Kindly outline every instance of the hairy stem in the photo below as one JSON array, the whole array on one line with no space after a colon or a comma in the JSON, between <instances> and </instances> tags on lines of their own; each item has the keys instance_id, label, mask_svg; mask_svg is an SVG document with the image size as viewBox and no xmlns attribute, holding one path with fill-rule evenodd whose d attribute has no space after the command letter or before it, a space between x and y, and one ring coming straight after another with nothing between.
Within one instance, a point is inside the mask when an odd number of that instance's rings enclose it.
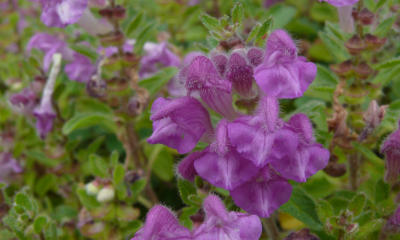
<instances>
[{"instance_id":1,"label":"hairy stem","mask_svg":"<svg viewBox=\"0 0 400 240\"><path fill-rule=\"evenodd\" d=\"M264 229L267 233L268 237L268 239L273 240L279 240L279 230L272 216L269 217L271 218L265 218L261 219L262 224Z\"/></svg>"}]
</instances>

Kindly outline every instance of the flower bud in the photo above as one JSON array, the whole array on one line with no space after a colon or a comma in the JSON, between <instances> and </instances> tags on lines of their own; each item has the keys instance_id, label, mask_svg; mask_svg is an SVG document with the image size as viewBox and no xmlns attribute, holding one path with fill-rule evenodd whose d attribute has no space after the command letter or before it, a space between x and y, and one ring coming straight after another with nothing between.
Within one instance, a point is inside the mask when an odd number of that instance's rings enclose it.
<instances>
[{"instance_id":1,"label":"flower bud","mask_svg":"<svg viewBox=\"0 0 400 240\"><path fill-rule=\"evenodd\" d=\"M374 18L374 14L366 8L363 8L358 14L358 18L359 22L363 25L371 25L373 22Z\"/></svg>"},{"instance_id":2,"label":"flower bud","mask_svg":"<svg viewBox=\"0 0 400 240\"><path fill-rule=\"evenodd\" d=\"M85 188L88 195L92 196L96 196L98 193L100 189L99 188L99 183L97 181L93 181L91 182L87 184L86 184Z\"/></svg>"},{"instance_id":3,"label":"flower bud","mask_svg":"<svg viewBox=\"0 0 400 240\"><path fill-rule=\"evenodd\" d=\"M100 17L101 15L102 17L111 19L113 15L113 9L109 7L102 9L99 10Z\"/></svg>"},{"instance_id":4,"label":"flower bud","mask_svg":"<svg viewBox=\"0 0 400 240\"><path fill-rule=\"evenodd\" d=\"M116 46L123 45L125 41L125 39L123 33L119 31L118 31L110 33L106 34L105 34L100 37L100 41L101 43L104 47L111 46Z\"/></svg>"},{"instance_id":5,"label":"flower bud","mask_svg":"<svg viewBox=\"0 0 400 240\"><path fill-rule=\"evenodd\" d=\"M230 57L228 64L228 69L226 75L227 80L232 82L233 87L240 96L244 98L250 98L254 97L255 93L252 89L253 79L253 68L247 64L246 60L240 53L234 52Z\"/></svg>"},{"instance_id":6,"label":"flower bud","mask_svg":"<svg viewBox=\"0 0 400 240\"><path fill-rule=\"evenodd\" d=\"M113 16L117 19L124 19L126 16L126 10L123 6L119 5L117 5L113 10Z\"/></svg>"},{"instance_id":7,"label":"flower bud","mask_svg":"<svg viewBox=\"0 0 400 240\"><path fill-rule=\"evenodd\" d=\"M255 67L261 64L264 56L264 51L262 49L256 48L250 48L247 53L247 57L250 63L251 64Z\"/></svg>"},{"instance_id":8,"label":"flower bud","mask_svg":"<svg viewBox=\"0 0 400 240\"><path fill-rule=\"evenodd\" d=\"M354 67L354 71L359 78L364 80L367 79L370 74L372 74L373 70L367 63L363 62Z\"/></svg>"},{"instance_id":9,"label":"flower bud","mask_svg":"<svg viewBox=\"0 0 400 240\"><path fill-rule=\"evenodd\" d=\"M329 66L331 70L337 74L338 76L347 78L352 76L353 74L353 64L351 60L347 60L347 61L341 63L336 65L337 64L332 64Z\"/></svg>"},{"instance_id":10,"label":"flower bud","mask_svg":"<svg viewBox=\"0 0 400 240\"><path fill-rule=\"evenodd\" d=\"M384 153L386 156L386 171L385 178L386 182L393 184L397 182L399 174L400 168L400 130L396 130L396 131L392 133L389 137L383 144L381 148L381 153Z\"/></svg>"},{"instance_id":11,"label":"flower bud","mask_svg":"<svg viewBox=\"0 0 400 240\"><path fill-rule=\"evenodd\" d=\"M375 100L370 102L369 106L365 113L363 115L363 119L365 122L365 127L363 131L359 136L358 140L361 141L367 138L370 133L377 127L378 127L380 123L383 119L385 115L387 106L389 105L384 105L379 107L376 101Z\"/></svg>"},{"instance_id":12,"label":"flower bud","mask_svg":"<svg viewBox=\"0 0 400 240\"><path fill-rule=\"evenodd\" d=\"M366 34L364 37L364 41L367 46L367 50L372 51L376 51L380 50L381 47L386 43L387 39L388 38L380 38L376 36L370 34Z\"/></svg>"},{"instance_id":13,"label":"flower bud","mask_svg":"<svg viewBox=\"0 0 400 240\"><path fill-rule=\"evenodd\" d=\"M353 233L359 229L359 227L358 223L354 223L352 224L348 224L350 225L346 226L346 230L348 234L352 234Z\"/></svg>"},{"instance_id":14,"label":"flower bud","mask_svg":"<svg viewBox=\"0 0 400 240\"><path fill-rule=\"evenodd\" d=\"M113 200L115 197L115 193L114 189L110 186L108 186L103 188L98 192L97 197L97 201L103 203L109 202Z\"/></svg>"},{"instance_id":15,"label":"flower bud","mask_svg":"<svg viewBox=\"0 0 400 240\"><path fill-rule=\"evenodd\" d=\"M382 231L388 234L395 234L400 233L400 206L396 211L389 219L384 226L383 225Z\"/></svg>"},{"instance_id":16,"label":"flower bud","mask_svg":"<svg viewBox=\"0 0 400 240\"><path fill-rule=\"evenodd\" d=\"M356 34L346 42L345 41L345 45L348 50L350 54L354 55L358 55L366 48L366 44L364 42L358 34Z\"/></svg>"},{"instance_id":17,"label":"flower bud","mask_svg":"<svg viewBox=\"0 0 400 240\"><path fill-rule=\"evenodd\" d=\"M337 155L333 154L331 154L328 165L324 169L323 168L324 172L333 177L338 177L343 176L346 172L346 165L343 163L339 164L338 162L337 164L338 159Z\"/></svg>"},{"instance_id":18,"label":"flower bud","mask_svg":"<svg viewBox=\"0 0 400 240\"><path fill-rule=\"evenodd\" d=\"M221 54L217 54L213 55L212 53L211 60L215 66L220 75L221 76L223 77L226 71L227 67L228 59L225 55Z\"/></svg>"}]
</instances>

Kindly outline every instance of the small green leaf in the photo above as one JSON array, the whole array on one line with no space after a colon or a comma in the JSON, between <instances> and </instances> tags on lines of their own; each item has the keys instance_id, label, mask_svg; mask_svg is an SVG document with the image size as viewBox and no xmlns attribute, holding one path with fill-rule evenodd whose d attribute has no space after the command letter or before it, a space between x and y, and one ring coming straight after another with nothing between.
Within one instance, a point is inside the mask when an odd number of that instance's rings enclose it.
<instances>
[{"instance_id":1,"label":"small green leaf","mask_svg":"<svg viewBox=\"0 0 400 240\"><path fill-rule=\"evenodd\" d=\"M378 180L375 186L375 204L377 204L389 198L391 189L391 185L387 183L386 184L382 178Z\"/></svg>"},{"instance_id":2,"label":"small green leaf","mask_svg":"<svg viewBox=\"0 0 400 240\"><path fill-rule=\"evenodd\" d=\"M42 230L44 226L45 226L47 222L47 218L43 216L40 216L36 218L33 225L34 226L34 230L36 234L39 234Z\"/></svg>"},{"instance_id":3,"label":"small green leaf","mask_svg":"<svg viewBox=\"0 0 400 240\"><path fill-rule=\"evenodd\" d=\"M246 43L250 42L253 38L255 38L261 27L262 26L261 23L257 23L252 29L248 36L247 41L246 39Z\"/></svg>"},{"instance_id":4,"label":"small green leaf","mask_svg":"<svg viewBox=\"0 0 400 240\"><path fill-rule=\"evenodd\" d=\"M178 69L173 67L166 67L157 72L156 74L148 78L144 79L139 82L139 86L145 88L149 91L150 96L154 96L157 92L161 90L161 88L171 80L178 71Z\"/></svg>"},{"instance_id":5,"label":"small green leaf","mask_svg":"<svg viewBox=\"0 0 400 240\"><path fill-rule=\"evenodd\" d=\"M52 223L48 223L46 227L44 232L45 238L47 240L57 240L57 228L55 224L51 222Z\"/></svg>"},{"instance_id":6,"label":"small green leaf","mask_svg":"<svg viewBox=\"0 0 400 240\"><path fill-rule=\"evenodd\" d=\"M0 182L0 189L1 189L7 186L7 184L3 182Z\"/></svg>"},{"instance_id":7,"label":"small green leaf","mask_svg":"<svg viewBox=\"0 0 400 240\"><path fill-rule=\"evenodd\" d=\"M146 42L147 42L151 35L152 31L156 28L157 24L154 22L150 22L152 23L149 23L140 31L135 39L137 40L135 44L135 48L134 49L135 53L140 53L142 50L145 43Z\"/></svg>"},{"instance_id":8,"label":"small green leaf","mask_svg":"<svg viewBox=\"0 0 400 240\"><path fill-rule=\"evenodd\" d=\"M147 182L146 179L141 179L139 180L138 180L132 184L130 188L132 193L132 198L134 199L138 197L138 196L143 190L146 186Z\"/></svg>"},{"instance_id":9,"label":"small green leaf","mask_svg":"<svg viewBox=\"0 0 400 240\"><path fill-rule=\"evenodd\" d=\"M126 31L126 36L130 37L138 28L144 17L143 12L139 12L135 17L129 24Z\"/></svg>"},{"instance_id":10,"label":"small green leaf","mask_svg":"<svg viewBox=\"0 0 400 240\"><path fill-rule=\"evenodd\" d=\"M200 15L200 19L203 24L208 30L218 32L223 32L224 30L219 21L219 20L205 13L203 13Z\"/></svg>"},{"instance_id":11,"label":"small green leaf","mask_svg":"<svg viewBox=\"0 0 400 240\"><path fill-rule=\"evenodd\" d=\"M374 9L374 12L378 10L380 8L385 5L388 0L379 0Z\"/></svg>"},{"instance_id":12,"label":"small green leaf","mask_svg":"<svg viewBox=\"0 0 400 240\"><path fill-rule=\"evenodd\" d=\"M62 134L67 135L73 131L78 130L76 129L86 128L92 126L99 125L112 132L116 132L117 127L115 123L112 115L105 114L101 113L92 113L88 114L80 114L75 116L67 121L64 125L62 129Z\"/></svg>"},{"instance_id":13,"label":"small green leaf","mask_svg":"<svg viewBox=\"0 0 400 240\"><path fill-rule=\"evenodd\" d=\"M136 208L134 208L130 206L122 205L123 206L118 206L116 212L117 217L119 220L128 221L132 221L136 219L140 216L140 210Z\"/></svg>"},{"instance_id":14,"label":"small green leaf","mask_svg":"<svg viewBox=\"0 0 400 240\"><path fill-rule=\"evenodd\" d=\"M28 196L23 193L20 192L19 194L18 192L14 199L15 204L16 204L24 208L28 211L34 212L34 206L32 202L29 198Z\"/></svg>"},{"instance_id":15,"label":"small green leaf","mask_svg":"<svg viewBox=\"0 0 400 240\"><path fill-rule=\"evenodd\" d=\"M361 152L364 157L372 163L378 166L382 166L384 165L384 161L375 155L372 151L360 144L355 142L352 142L352 144L357 150Z\"/></svg>"},{"instance_id":16,"label":"small green leaf","mask_svg":"<svg viewBox=\"0 0 400 240\"><path fill-rule=\"evenodd\" d=\"M56 179L58 178L53 174L46 174L38 180L34 187L35 192L41 197L42 197L57 183Z\"/></svg>"},{"instance_id":17,"label":"small green leaf","mask_svg":"<svg viewBox=\"0 0 400 240\"><path fill-rule=\"evenodd\" d=\"M119 161L119 155L118 151L114 150L111 154L110 158L110 162L112 167L116 167L118 165Z\"/></svg>"},{"instance_id":18,"label":"small green leaf","mask_svg":"<svg viewBox=\"0 0 400 240\"><path fill-rule=\"evenodd\" d=\"M94 175L97 176L104 178L108 177L109 175L108 171L108 167L104 160L98 156L94 154L90 154L89 158L91 169Z\"/></svg>"},{"instance_id":19,"label":"small green leaf","mask_svg":"<svg viewBox=\"0 0 400 240\"><path fill-rule=\"evenodd\" d=\"M124 166L120 164L119 164L114 168L113 175L113 179L114 183L113 181L114 186L118 185L124 178L125 172Z\"/></svg>"},{"instance_id":20,"label":"small green leaf","mask_svg":"<svg viewBox=\"0 0 400 240\"><path fill-rule=\"evenodd\" d=\"M91 48L81 44L73 44L75 45L70 45L69 47L79 53L90 58L92 60L96 60L98 58L98 54L95 51L91 50Z\"/></svg>"},{"instance_id":21,"label":"small green leaf","mask_svg":"<svg viewBox=\"0 0 400 240\"><path fill-rule=\"evenodd\" d=\"M262 22L260 27L255 37L255 44L259 46L262 46L265 41L265 38L271 29L272 29L273 25L273 17L272 19L271 17Z\"/></svg>"},{"instance_id":22,"label":"small green leaf","mask_svg":"<svg viewBox=\"0 0 400 240\"><path fill-rule=\"evenodd\" d=\"M212 50L203 45L198 43L195 43L195 46L201 51L205 53L208 53Z\"/></svg>"},{"instance_id":23,"label":"small green leaf","mask_svg":"<svg viewBox=\"0 0 400 240\"><path fill-rule=\"evenodd\" d=\"M333 208L328 202L324 200L321 200L317 202L317 212L318 216L322 223L326 223L330 217L331 218L334 215Z\"/></svg>"},{"instance_id":24,"label":"small green leaf","mask_svg":"<svg viewBox=\"0 0 400 240\"><path fill-rule=\"evenodd\" d=\"M203 199L200 197L194 194L188 196L188 200L198 206L199 206L203 203Z\"/></svg>"},{"instance_id":25,"label":"small green leaf","mask_svg":"<svg viewBox=\"0 0 400 240\"><path fill-rule=\"evenodd\" d=\"M83 188L78 188L76 191L76 192L78 196L80 201L84 207L88 210L91 210L100 207L101 205L96 199L96 197L87 195L86 190Z\"/></svg>"},{"instance_id":26,"label":"small green leaf","mask_svg":"<svg viewBox=\"0 0 400 240\"><path fill-rule=\"evenodd\" d=\"M200 207L194 206L188 206L190 207L186 207L182 208L182 213L180 214L179 219L183 226L184 226L190 229L192 228L193 224L192 219L191 221L190 216L194 215L198 212L199 208Z\"/></svg>"},{"instance_id":27,"label":"small green leaf","mask_svg":"<svg viewBox=\"0 0 400 240\"><path fill-rule=\"evenodd\" d=\"M210 31L210 34L216 38L220 40L227 40L227 38L223 36L221 36L223 35L219 33L214 31Z\"/></svg>"},{"instance_id":28,"label":"small green leaf","mask_svg":"<svg viewBox=\"0 0 400 240\"><path fill-rule=\"evenodd\" d=\"M364 208L366 200L366 197L364 193L359 193L361 194L356 195L351 201L349 205L348 209L353 212L354 216L357 216L361 214Z\"/></svg>"},{"instance_id":29,"label":"small green leaf","mask_svg":"<svg viewBox=\"0 0 400 240\"><path fill-rule=\"evenodd\" d=\"M382 63L378 64L372 67L375 69L380 69L391 68L395 67L400 66L400 59L398 58L395 58L391 59Z\"/></svg>"},{"instance_id":30,"label":"small green leaf","mask_svg":"<svg viewBox=\"0 0 400 240\"><path fill-rule=\"evenodd\" d=\"M223 27L223 28L227 29L225 28L229 27L229 23L226 19L222 18L218 21L220 21L220 23Z\"/></svg>"},{"instance_id":31,"label":"small green leaf","mask_svg":"<svg viewBox=\"0 0 400 240\"><path fill-rule=\"evenodd\" d=\"M362 240L366 239L367 236L374 231L378 230L381 226L382 224L382 220L380 219L376 220L374 220L368 223L363 226L356 232L355 236L357 240Z\"/></svg>"},{"instance_id":32,"label":"small green leaf","mask_svg":"<svg viewBox=\"0 0 400 240\"><path fill-rule=\"evenodd\" d=\"M395 15L393 16L388 18L381 22L375 30L373 34L381 38L386 36L392 27L397 18L397 16Z\"/></svg>"},{"instance_id":33,"label":"small green leaf","mask_svg":"<svg viewBox=\"0 0 400 240\"><path fill-rule=\"evenodd\" d=\"M341 41L336 37L326 34L328 33L319 32L319 36L320 38L323 42L336 62L343 62L349 59L351 57L350 56L347 52L343 44L343 41Z\"/></svg>"},{"instance_id":34,"label":"small green leaf","mask_svg":"<svg viewBox=\"0 0 400 240\"><path fill-rule=\"evenodd\" d=\"M320 230L322 229L322 224L318 216L316 209L316 204L312 198L303 190L299 188L294 188L290 200L285 204L280 207L280 210L289 214L308 225L311 229Z\"/></svg>"},{"instance_id":35,"label":"small green leaf","mask_svg":"<svg viewBox=\"0 0 400 240\"><path fill-rule=\"evenodd\" d=\"M196 188L192 182L182 179L178 179L178 186L182 201L187 205L193 205L198 206L198 204L189 200L189 196L192 195L196 195Z\"/></svg>"},{"instance_id":36,"label":"small green leaf","mask_svg":"<svg viewBox=\"0 0 400 240\"><path fill-rule=\"evenodd\" d=\"M22 214L25 213L25 208L21 206L17 205L13 207L14 211L18 214Z\"/></svg>"},{"instance_id":37,"label":"small green leaf","mask_svg":"<svg viewBox=\"0 0 400 240\"><path fill-rule=\"evenodd\" d=\"M58 165L58 161L55 159L51 159L46 156L43 152L35 151L37 150L34 150L30 151L25 151L25 154L30 158L37 161L38 162L48 167L54 167Z\"/></svg>"},{"instance_id":38,"label":"small green leaf","mask_svg":"<svg viewBox=\"0 0 400 240\"><path fill-rule=\"evenodd\" d=\"M241 3L239 2L238 1L232 9L231 14L233 24L237 24L238 26L242 25L243 19L243 7Z\"/></svg>"}]
</instances>

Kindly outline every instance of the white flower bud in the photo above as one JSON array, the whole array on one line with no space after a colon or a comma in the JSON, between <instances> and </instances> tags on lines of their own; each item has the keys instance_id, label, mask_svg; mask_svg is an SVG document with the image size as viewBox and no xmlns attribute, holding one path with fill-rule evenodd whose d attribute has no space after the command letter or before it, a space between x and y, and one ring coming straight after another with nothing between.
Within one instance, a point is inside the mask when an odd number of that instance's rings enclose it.
<instances>
[{"instance_id":1,"label":"white flower bud","mask_svg":"<svg viewBox=\"0 0 400 240\"><path fill-rule=\"evenodd\" d=\"M100 189L99 190L99 185L93 182L89 182L91 183L86 184L85 188L88 195L92 196L96 196L98 193Z\"/></svg>"},{"instance_id":2,"label":"white flower bud","mask_svg":"<svg viewBox=\"0 0 400 240\"><path fill-rule=\"evenodd\" d=\"M111 188L105 187L98 192L97 197L97 201L102 203L109 202L113 200L115 196L115 192L113 188Z\"/></svg>"}]
</instances>

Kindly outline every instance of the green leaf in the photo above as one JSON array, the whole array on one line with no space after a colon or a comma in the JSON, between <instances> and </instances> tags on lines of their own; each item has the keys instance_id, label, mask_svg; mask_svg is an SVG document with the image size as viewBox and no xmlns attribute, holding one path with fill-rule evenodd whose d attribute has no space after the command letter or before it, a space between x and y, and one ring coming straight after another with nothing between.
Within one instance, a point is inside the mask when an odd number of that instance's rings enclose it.
<instances>
[{"instance_id":1,"label":"green leaf","mask_svg":"<svg viewBox=\"0 0 400 240\"><path fill-rule=\"evenodd\" d=\"M110 162L112 167L116 167L119 163L119 152L115 150L111 153L110 160Z\"/></svg>"},{"instance_id":2,"label":"green leaf","mask_svg":"<svg viewBox=\"0 0 400 240\"><path fill-rule=\"evenodd\" d=\"M242 25L243 19L243 7L241 3L239 2L238 1L232 9L231 14L233 24L237 24L238 26Z\"/></svg>"},{"instance_id":3,"label":"green leaf","mask_svg":"<svg viewBox=\"0 0 400 240\"><path fill-rule=\"evenodd\" d=\"M210 34L216 38L220 40L227 40L227 38L223 36L223 35L219 33L214 31L210 31Z\"/></svg>"},{"instance_id":4,"label":"green leaf","mask_svg":"<svg viewBox=\"0 0 400 240\"><path fill-rule=\"evenodd\" d=\"M7 184L3 182L0 182L0 189L1 189L7 186Z\"/></svg>"},{"instance_id":5,"label":"green leaf","mask_svg":"<svg viewBox=\"0 0 400 240\"><path fill-rule=\"evenodd\" d=\"M76 44L68 46L73 50L83 55L88 57L92 60L96 60L98 58L98 54L95 51L91 50L91 48L81 44Z\"/></svg>"},{"instance_id":6,"label":"green leaf","mask_svg":"<svg viewBox=\"0 0 400 240\"><path fill-rule=\"evenodd\" d=\"M384 69L382 70L373 78L372 83L377 84L382 84L382 86L388 85L387 84L398 76L399 73L400 75L400 66L397 67Z\"/></svg>"},{"instance_id":7,"label":"green leaf","mask_svg":"<svg viewBox=\"0 0 400 240\"><path fill-rule=\"evenodd\" d=\"M384 161L378 157L369 149L358 143L354 142L352 142L352 145L368 160L372 163L378 166L382 166L384 165Z\"/></svg>"},{"instance_id":8,"label":"green leaf","mask_svg":"<svg viewBox=\"0 0 400 240\"><path fill-rule=\"evenodd\" d=\"M58 161L55 159L51 159L46 156L43 152L35 151L37 150L34 150L30 151L25 151L25 154L30 158L37 161L42 164L48 167L54 167L58 165Z\"/></svg>"},{"instance_id":9,"label":"green leaf","mask_svg":"<svg viewBox=\"0 0 400 240\"><path fill-rule=\"evenodd\" d=\"M224 30L219 21L219 20L205 13L203 13L200 15L200 19L203 24L208 30L218 32L223 32Z\"/></svg>"},{"instance_id":10,"label":"green leaf","mask_svg":"<svg viewBox=\"0 0 400 240\"><path fill-rule=\"evenodd\" d=\"M400 65L400 59L398 58L395 58L391 59L382 63L378 64L373 66L374 69L380 69L391 68L396 67Z\"/></svg>"},{"instance_id":11,"label":"green leaf","mask_svg":"<svg viewBox=\"0 0 400 240\"><path fill-rule=\"evenodd\" d=\"M112 115L113 111L106 103L102 102L97 99L93 98L84 97L77 100L75 105L75 109L77 112L84 113L102 113Z\"/></svg>"},{"instance_id":12,"label":"green leaf","mask_svg":"<svg viewBox=\"0 0 400 240\"><path fill-rule=\"evenodd\" d=\"M192 219L191 221L190 216L194 215L198 212L199 208L200 207L194 206L188 206L190 207L186 207L182 208L182 213L180 214L179 219L182 225L190 229L192 228L193 224Z\"/></svg>"},{"instance_id":13,"label":"green leaf","mask_svg":"<svg viewBox=\"0 0 400 240\"><path fill-rule=\"evenodd\" d=\"M156 28L157 24L154 22L150 22L152 23L148 23L139 33L135 39L137 40L135 44L135 48L134 49L135 53L140 53L142 50L145 43L146 42L147 42L151 35L152 31Z\"/></svg>"},{"instance_id":14,"label":"green leaf","mask_svg":"<svg viewBox=\"0 0 400 240\"><path fill-rule=\"evenodd\" d=\"M197 195L196 188L192 182L182 179L178 179L178 186L182 201L187 205L192 205L199 206L196 202L192 202L189 198L190 195Z\"/></svg>"},{"instance_id":15,"label":"green leaf","mask_svg":"<svg viewBox=\"0 0 400 240\"><path fill-rule=\"evenodd\" d=\"M321 200L317 202L317 212L318 216L322 223L326 223L330 217L331 218L334 215L333 208L328 202L324 200Z\"/></svg>"},{"instance_id":16,"label":"green leaf","mask_svg":"<svg viewBox=\"0 0 400 240\"><path fill-rule=\"evenodd\" d=\"M103 159L98 156L94 154L91 154L89 157L90 166L92 171L95 176L98 176L102 178L105 178L109 176L108 169L108 167L106 163Z\"/></svg>"},{"instance_id":17,"label":"green leaf","mask_svg":"<svg viewBox=\"0 0 400 240\"><path fill-rule=\"evenodd\" d=\"M350 56L347 52L344 47L343 42L336 38L327 34L328 33L319 32L319 36L327 48L330 52L331 56L335 59L336 62L343 62L349 59L351 57Z\"/></svg>"},{"instance_id":18,"label":"green leaf","mask_svg":"<svg viewBox=\"0 0 400 240\"><path fill-rule=\"evenodd\" d=\"M378 180L375 186L375 204L377 204L389 198L391 189L391 185L387 183L386 184L382 178Z\"/></svg>"},{"instance_id":19,"label":"green leaf","mask_svg":"<svg viewBox=\"0 0 400 240\"><path fill-rule=\"evenodd\" d=\"M113 175L113 179L114 183L113 181L114 186L118 185L124 178L125 172L124 166L120 164L119 164L114 168Z\"/></svg>"},{"instance_id":20,"label":"green leaf","mask_svg":"<svg viewBox=\"0 0 400 240\"><path fill-rule=\"evenodd\" d=\"M62 134L67 135L73 131L80 129L89 127L97 125L99 125L112 132L116 132L117 128L117 127L112 116L100 113L92 113L88 114L80 114L75 116L67 121L64 125L62 129Z\"/></svg>"},{"instance_id":21,"label":"green leaf","mask_svg":"<svg viewBox=\"0 0 400 240\"><path fill-rule=\"evenodd\" d=\"M142 80L137 84L141 87L146 88L149 92L150 96L154 96L158 91L160 91L163 86L169 82L178 71L178 69L173 67L166 67L157 72L156 74L148 78Z\"/></svg>"},{"instance_id":22,"label":"green leaf","mask_svg":"<svg viewBox=\"0 0 400 240\"><path fill-rule=\"evenodd\" d=\"M46 227L44 232L45 238L47 240L57 240L57 228L55 224L51 222L52 223L48 223Z\"/></svg>"},{"instance_id":23,"label":"green leaf","mask_svg":"<svg viewBox=\"0 0 400 240\"><path fill-rule=\"evenodd\" d=\"M375 30L373 34L381 38L386 36L392 27L392 26L396 20L397 19L397 15L395 15L393 16L388 18L381 22Z\"/></svg>"},{"instance_id":24,"label":"green leaf","mask_svg":"<svg viewBox=\"0 0 400 240\"><path fill-rule=\"evenodd\" d=\"M41 197L43 197L57 182L57 177L53 174L46 174L38 180L34 187L35 193L36 193Z\"/></svg>"},{"instance_id":25,"label":"green leaf","mask_svg":"<svg viewBox=\"0 0 400 240\"><path fill-rule=\"evenodd\" d=\"M365 240L368 235L374 231L378 230L381 226L382 224L382 220L380 219L378 220L374 220L366 224L359 229L355 234L356 239L363 240Z\"/></svg>"},{"instance_id":26,"label":"green leaf","mask_svg":"<svg viewBox=\"0 0 400 240\"><path fill-rule=\"evenodd\" d=\"M379 0L374 9L374 13L376 11L387 3L388 0Z\"/></svg>"},{"instance_id":27,"label":"green leaf","mask_svg":"<svg viewBox=\"0 0 400 240\"><path fill-rule=\"evenodd\" d=\"M45 226L47 222L47 218L43 216L40 216L36 218L33 225L34 226L34 230L36 234L39 234L42 230L44 226Z\"/></svg>"},{"instance_id":28,"label":"green leaf","mask_svg":"<svg viewBox=\"0 0 400 240\"><path fill-rule=\"evenodd\" d=\"M166 146L160 145L161 150L157 151L154 151L154 156L152 153L151 158L155 159L154 160L154 166L158 166L152 168L152 172L153 172L160 178L165 181L170 181L174 176L174 161L173 157L171 153ZM154 149L156 148L151 148Z\"/></svg>"},{"instance_id":29,"label":"green leaf","mask_svg":"<svg viewBox=\"0 0 400 240\"><path fill-rule=\"evenodd\" d=\"M136 219L140 216L140 210L136 208L130 207L132 206L122 205L121 207L121 205L117 207L116 213L117 217L119 220L128 221L132 221Z\"/></svg>"},{"instance_id":30,"label":"green leaf","mask_svg":"<svg viewBox=\"0 0 400 240\"><path fill-rule=\"evenodd\" d=\"M16 204L24 208L28 211L34 212L34 207L33 203L29 198L28 196L23 193L20 192L19 194L18 192L14 199L15 204Z\"/></svg>"},{"instance_id":31,"label":"green leaf","mask_svg":"<svg viewBox=\"0 0 400 240\"><path fill-rule=\"evenodd\" d=\"M101 205L96 199L96 197L87 195L86 190L83 188L78 188L76 191L76 192L78 196L80 201L84 207L88 210L91 210L100 207Z\"/></svg>"},{"instance_id":32,"label":"green leaf","mask_svg":"<svg viewBox=\"0 0 400 240\"><path fill-rule=\"evenodd\" d=\"M143 19L143 13L141 10L129 24L126 31L126 36L130 37L138 28Z\"/></svg>"},{"instance_id":33,"label":"green leaf","mask_svg":"<svg viewBox=\"0 0 400 240\"><path fill-rule=\"evenodd\" d=\"M366 200L366 197L364 193L359 193L361 194L356 195L351 201L349 205L348 209L353 212L354 216L357 216L361 214L364 208Z\"/></svg>"},{"instance_id":34,"label":"green leaf","mask_svg":"<svg viewBox=\"0 0 400 240\"><path fill-rule=\"evenodd\" d=\"M138 197L139 195L144 189L147 183L146 179L140 179L133 183L130 187L132 194L132 198L134 199Z\"/></svg>"},{"instance_id":35,"label":"green leaf","mask_svg":"<svg viewBox=\"0 0 400 240\"><path fill-rule=\"evenodd\" d=\"M289 201L285 204L280 207L280 210L289 214L309 226L310 229L321 230L322 228L322 224L318 216L316 209L316 204L312 198L302 189L296 187L293 190L292 195Z\"/></svg>"},{"instance_id":36,"label":"green leaf","mask_svg":"<svg viewBox=\"0 0 400 240\"><path fill-rule=\"evenodd\" d=\"M195 43L195 46L201 51L205 53L208 53L212 50L203 45L198 43Z\"/></svg>"},{"instance_id":37,"label":"green leaf","mask_svg":"<svg viewBox=\"0 0 400 240\"><path fill-rule=\"evenodd\" d=\"M329 21L335 22L338 20L337 16L337 12L336 7L333 6L329 4L322 4L315 2L311 7L309 11L311 12L309 12L311 19L312 19L318 22L322 22Z\"/></svg>"},{"instance_id":38,"label":"green leaf","mask_svg":"<svg viewBox=\"0 0 400 240\"><path fill-rule=\"evenodd\" d=\"M261 27L262 26L261 23L257 23L252 29L248 36L247 41L246 39L246 43L250 42L253 38L255 38Z\"/></svg>"},{"instance_id":39,"label":"green leaf","mask_svg":"<svg viewBox=\"0 0 400 240\"><path fill-rule=\"evenodd\" d=\"M261 44L265 42L265 38L271 29L272 29L273 25L273 20L271 17L262 22L260 27L255 37L255 44L259 46L263 45L264 44Z\"/></svg>"}]
</instances>

